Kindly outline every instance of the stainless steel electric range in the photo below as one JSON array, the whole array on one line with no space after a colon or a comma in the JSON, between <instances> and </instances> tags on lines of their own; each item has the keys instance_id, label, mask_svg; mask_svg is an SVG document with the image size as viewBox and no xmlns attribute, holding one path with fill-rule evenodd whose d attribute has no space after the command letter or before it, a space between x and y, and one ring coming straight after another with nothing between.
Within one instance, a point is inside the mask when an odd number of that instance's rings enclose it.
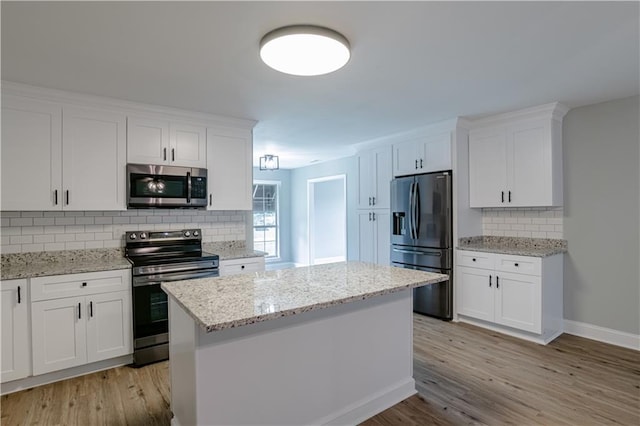
<instances>
[{"instance_id":1,"label":"stainless steel electric range","mask_svg":"<svg viewBox=\"0 0 640 426\"><path fill-rule=\"evenodd\" d=\"M132 264L133 306L134 367L168 359L168 305L167 296L160 287L161 282L182 280L219 276L219 255L202 252L202 234L200 228L176 231L144 231L126 232L125 256Z\"/></svg>"}]
</instances>

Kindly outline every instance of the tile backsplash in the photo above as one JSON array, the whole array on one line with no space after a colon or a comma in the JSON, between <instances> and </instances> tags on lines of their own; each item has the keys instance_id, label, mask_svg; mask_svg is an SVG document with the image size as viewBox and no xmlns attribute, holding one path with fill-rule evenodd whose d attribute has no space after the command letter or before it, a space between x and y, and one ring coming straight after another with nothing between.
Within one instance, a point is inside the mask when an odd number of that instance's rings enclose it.
<instances>
[{"instance_id":1,"label":"tile backsplash","mask_svg":"<svg viewBox=\"0 0 640 426\"><path fill-rule=\"evenodd\" d=\"M203 242L245 240L248 211L213 211L182 209L141 209L122 211L78 211L74 212L44 211L0 212L1 224L1 250L3 254L25 252L68 250L124 247L124 231L145 230L169 230L193 228L202 228Z\"/></svg>"},{"instance_id":2,"label":"tile backsplash","mask_svg":"<svg viewBox=\"0 0 640 426\"><path fill-rule=\"evenodd\" d=\"M497 236L563 239L563 209L559 207L557 208L486 208L482 210L482 234L489 236Z\"/></svg>"}]
</instances>

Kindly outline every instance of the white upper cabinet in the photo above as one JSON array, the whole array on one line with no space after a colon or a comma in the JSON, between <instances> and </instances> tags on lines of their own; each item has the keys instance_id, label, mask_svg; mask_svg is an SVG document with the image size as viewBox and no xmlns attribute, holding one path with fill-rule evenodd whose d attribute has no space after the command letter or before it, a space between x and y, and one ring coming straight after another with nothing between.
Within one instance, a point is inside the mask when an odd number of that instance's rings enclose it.
<instances>
[{"instance_id":1,"label":"white upper cabinet","mask_svg":"<svg viewBox=\"0 0 640 426\"><path fill-rule=\"evenodd\" d=\"M469 146L470 207L524 207L561 206L563 201L562 180L562 118L568 109L558 104L549 105L483 120L470 131Z\"/></svg>"},{"instance_id":2,"label":"white upper cabinet","mask_svg":"<svg viewBox=\"0 0 640 426\"><path fill-rule=\"evenodd\" d=\"M62 136L62 107L57 104L25 98L2 96L2 143L1 148L2 210L61 210L62 175L61 170Z\"/></svg>"},{"instance_id":3,"label":"white upper cabinet","mask_svg":"<svg viewBox=\"0 0 640 426\"><path fill-rule=\"evenodd\" d=\"M207 142L208 196L208 210L252 210L252 134L250 130L219 128L207 128Z\"/></svg>"},{"instance_id":4,"label":"white upper cabinet","mask_svg":"<svg viewBox=\"0 0 640 426\"><path fill-rule=\"evenodd\" d=\"M129 116L127 123L127 159L128 163L145 164L163 164L176 166L206 168L206 127L189 124L178 121L145 117Z\"/></svg>"},{"instance_id":5,"label":"white upper cabinet","mask_svg":"<svg viewBox=\"0 0 640 426\"><path fill-rule=\"evenodd\" d=\"M362 209L381 208L390 208L390 183L392 178L391 163L391 148L387 146L365 151L358 154L358 174L359 178L358 195L358 208Z\"/></svg>"},{"instance_id":6,"label":"white upper cabinet","mask_svg":"<svg viewBox=\"0 0 640 426\"><path fill-rule=\"evenodd\" d=\"M63 112L63 164L62 175L64 195L63 208L70 210L126 210L125 189L126 149L126 115L117 113L95 109L64 107Z\"/></svg>"},{"instance_id":7,"label":"white upper cabinet","mask_svg":"<svg viewBox=\"0 0 640 426\"><path fill-rule=\"evenodd\" d=\"M451 136L450 132L440 134L424 136L395 144L393 146L393 176L401 176L447 170L452 169L451 154Z\"/></svg>"}]
</instances>

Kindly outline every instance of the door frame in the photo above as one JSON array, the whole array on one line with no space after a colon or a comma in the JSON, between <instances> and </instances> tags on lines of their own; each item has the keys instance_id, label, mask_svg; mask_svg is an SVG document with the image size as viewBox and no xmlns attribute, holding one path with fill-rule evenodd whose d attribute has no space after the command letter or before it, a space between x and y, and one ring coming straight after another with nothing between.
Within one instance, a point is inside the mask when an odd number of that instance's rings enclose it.
<instances>
[{"instance_id":1,"label":"door frame","mask_svg":"<svg viewBox=\"0 0 640 426\"><path fill-rule=\"evenodd\" d=\"M315 184L335 180L342 180L343 186L344 218L344 234L345 238L344 257L343 261L347 261L348 245L347 222L348 218L347 211L347 178L346 174L337 174L339 175L334 175L317 178L307 179L307 224L308 246L308 264L311 265L315 264L315 251L314 247L315 237L312 224L314 223L315 217L315 209L314 192Z\"/></svg>"}]
</instances>

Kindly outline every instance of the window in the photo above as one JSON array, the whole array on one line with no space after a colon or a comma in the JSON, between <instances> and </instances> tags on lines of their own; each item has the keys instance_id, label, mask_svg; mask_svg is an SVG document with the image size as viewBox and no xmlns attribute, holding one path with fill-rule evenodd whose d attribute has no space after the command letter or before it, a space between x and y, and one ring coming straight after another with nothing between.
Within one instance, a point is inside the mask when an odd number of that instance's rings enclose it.
<instances>
[{"instance_id":1,"label":"window","mask_svg":"<svg viewBox=\"0 0 640 426\"><path fill-rule=\"evenodd\" d=\"M256 181L253 186L253 219L254 249L268 253L266 258L279 258L279 182L267 181Z\"/></svg>"}]
</instances>

